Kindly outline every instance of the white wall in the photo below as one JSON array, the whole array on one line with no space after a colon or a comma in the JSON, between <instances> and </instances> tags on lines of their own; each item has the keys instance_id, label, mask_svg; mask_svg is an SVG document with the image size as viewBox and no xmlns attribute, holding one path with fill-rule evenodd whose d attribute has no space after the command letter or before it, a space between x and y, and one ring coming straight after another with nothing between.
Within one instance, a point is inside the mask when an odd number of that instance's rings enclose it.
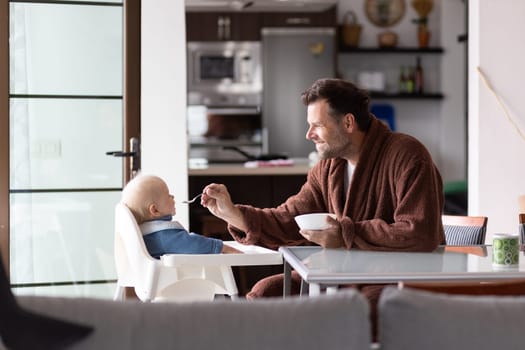
<instances>
[{"instance_id":1,"label":"white wall","mask_svg":"<svg viewBox=\"0 0 525 350\"><path fill-rule=\"evenodd\" d=\"M180 1L158 0L143 0L142 8L142 167L144 172L155 173L166 179L179 202L187 196L187 150L185 112L186 106L185 46L184 3ZM461 71L463 63L462 48L456 41L456 36L462 32L464 6L461 1L454 0L435 1L435 7L429 17L429 26L432 33L430 46L443 46L445 52L438 60L441 67L440 75L427 68L427 80L436 85L430 87L445 91L445 99L441 101L394 101L399 130L416 136L427 146L434 157L445 181L463 180L465 176L466 158L464 153L465 143L463 110L464 106L462 80L465 74ZM377 33L385 29L373 26L366 18L362 0L339 0L338 9L340 23L345 12L351 9L357 13L358 21L364 26L361 38L361 46L377 46ZM411 6L406 1L406 14L399 24L389 29L399 34L399 46L415 46L416 26L410 21L417 16ZM188 207L177 206L178 217L186 226L188 215ZM424 63L436 58L423 56ZM168 33L165 37L158 33Z\"/></svg>"},{"instance_id":2,"label":"white wall","mask_svg":"<svg viewBox=\"0 0 525 350\"><path fill-rule=\"evenodd\" d=\"M489 216L487 242L491 241L492 234L496 232L518 233L518 195L525 194L525 162L523 162L523 153L525 149L525 141L508 120L504 111L498 103L496 98L484 84L476 69L480 67L508 110L511 118L515 119L521 130L525 130L525 100L523 96L523 82L525 78L525 67L523 60L525 49L523 38L523 23L525 19L525 2L521 0L500 0L496 1L478 0L469 0L469 7L469 95L469 213Z\"/></svg>"},{"instance_id":3,"label":"white wall","mask_svg":"<svg viewBox=\"0 0 525 350\"><path fill-rule=\"evenodd\" d=\"M441 103L440 129L439 138L440 170L445 181L467 180L467 122L466 111L467 101L466 91L467 87L466 74L466 60L467 42L458 42L458 35L465 34L467 30L466 15L466 4L460 0L441 0L442 14L440 24L441 38L445 52L442 56L441 67L441 88L445 95L445 99Z\"/></svg>"},{"instance_id":4,"label":"white wall","mask_svg":"<svg viewBox=\"0 0 525 350\"><path fill-rule=\"evenodd\" d=\"M465 108L466 104L465 93L465 44L457 43L457 36L465 32L465 4L459 0L435 0L433 9L429 15L428 24L431 34L430 46L439 46L444 48L444 55L420 55L425 73L425 89L430 92L443 92L446 97L442 100L374 100L374 102L390 103L394 106L398 131L410 134L422 141L431 153L445 181L457 181L466 179L466 123ZM377 47L377 34L387 30L397 33L399 47L417 47L417 26L411 21L418 16L409 1L405 1L406 8L405 15L398 24L388 28L377 27L368 20L365 13L364 0L338 0L338 22L343 23L344 14L351 9L356 13L358 21L363 27L360 42L361 47ZM343 78L354 80L356 71L377 69L384 72L387 77L387 90L396 91L401 65L415 65L415 54L345 55L339 57L339 71Z\"/></svg>"},{"instance_id":5,"label":"white wall","mask_svg":"<svg viewBox=\"0 0 525 350\"><path fill-rule=\"evenodd\" d=\"M483 84L475 68L480 66L508 109L511 116L516 119L520 127L525 130L525 103L522 86L525 76L525 67L522 63L525 52L522 30L525 11L525 2L521 0L470 0L469 37L469 214L489 216L488 240L494 232L517 232L518 194L525 194L525 162L520 161L525 143L507 119L496 99ZM187 165L185 104L184 6L181 1L159 0L144 0L142 4L142 91L143 171L157 173L167 180L179 201L187 196ZM360 23L366 24L361 1L341 1L339 5L341 16L346 8L357 10ZM440 144L450 150L461 148L461 141L448 138L448 133L440 132ZM452 118L443 122L443 116L437 115L445 130L455 131ZM365 44L375 40L373 30L364 31L362 39ZM442 0L441 8L444 13L454 6L453 0ZM186 225L187 209L180 207L178 216ZM452 43L445 42L447 33L442 32L443 45L448 55ZM452 13L446 15L442 13L443 23L451 16L457 19L459 15ZM424 107L419 110L410 108L416 115L425 114ZM411 22L398 27L411 28ZM443 76L444 88L449 78ZM412 16L408 15L403 21L409 21ZM445 179L450 171L445 169ZM170 36L158 35L163 32ZM460 73L451 71L455 76Z\"/></svg>"},{"instance_id":6,"label":"white wall","mask_svg":"<svg viewBox=\"0 0 525 350\"><path fill-rule=\"evenodd\" d=\"M142 58L141 113L142 143L142 172L155 174L165 179L175 197L177 203L177 217L184 226L188 227L188 206L179 203L188 197L186 113L186 74L184 1L162 0L142 0Z\"/></svg>"},{"instance_id":7,"label":"white wall","mask_svg":"<svg viewBox=\"0 0 525 350\"><path fill-rule=\"evenodd\" d=\"M398 47L413 47L417 46L417 28L416 24L412 23L412 19L417 18L417 14L410 4L411 0L405 0L405 13L401 20L393 26L386 28L379 27L370 22L366 16L365 9L364 0L338 0L338 23L343 23L345 13L351 10L356 14L358 23L363 26L361 33L359 46L370 47L377 47L377 34L387 30L395 32L398 36ZM434 0L434 6L429 15L428 22L428 27L431 32L430 46L440 46L441 42L440 31L441 3L447 1L457 1L455 0Z\"/></svg>"}]
</instances>

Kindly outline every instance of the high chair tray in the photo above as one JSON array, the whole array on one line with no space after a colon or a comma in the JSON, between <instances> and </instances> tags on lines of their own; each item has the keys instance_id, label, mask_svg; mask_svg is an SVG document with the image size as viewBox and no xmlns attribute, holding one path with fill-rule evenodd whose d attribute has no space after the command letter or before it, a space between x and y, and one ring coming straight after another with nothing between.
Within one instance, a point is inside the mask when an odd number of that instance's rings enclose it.
<instances>
[{"instance_id":1,"label":"high chair tray","mask_svg":"<svg viewBox=\"0 0 525 350\"><path fill-rule=\"evenodd\" d=\"M244 253L240 254L169 254L161 256L162 263L167 266L188 265L220 265L237 266L260 265L279 265L283 263L282 256L280 252L254 245L245 245L235 241L226 241L223 243Z\"/></svg>"}]
</instances>

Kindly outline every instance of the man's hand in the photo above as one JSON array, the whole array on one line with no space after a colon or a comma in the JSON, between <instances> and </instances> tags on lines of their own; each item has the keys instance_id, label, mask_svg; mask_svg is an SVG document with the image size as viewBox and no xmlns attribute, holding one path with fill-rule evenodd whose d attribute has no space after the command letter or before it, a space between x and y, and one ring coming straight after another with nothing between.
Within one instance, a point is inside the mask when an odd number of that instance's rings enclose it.
<instances>
[{"instance_id":1,"label":"man's hand","mask_svg":"<svg viewBox=\"0 0 525 350\"><path fill-rule=\"evenodd\" d=\"M245 232L247 228L244 223L244 219L240 211L233 203L225 185L212 183L205 187L201 199L201 205L207 208L212 214L241 230Z\"/></svg>"},{"instance_id":2,"label":"man's hand","mask_svg":"<svg viewBox=\"0 0 525 350\"><path fill-rule=\"evenodd\" d=\"M345 246L343 238L341 232L341 227L339 222L335 219L331 217L327 217L327 221L330 227L322 230L300 230L299 232L304 238L321 246L324 248L339 248Z\"/></svg>"}]
</instances>

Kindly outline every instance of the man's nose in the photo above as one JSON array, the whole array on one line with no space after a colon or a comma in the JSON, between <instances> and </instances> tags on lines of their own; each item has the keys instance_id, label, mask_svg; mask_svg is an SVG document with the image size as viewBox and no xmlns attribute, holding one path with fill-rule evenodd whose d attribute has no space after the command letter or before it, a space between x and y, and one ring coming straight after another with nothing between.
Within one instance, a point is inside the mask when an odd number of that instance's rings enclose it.
<instances>
[{"instance_id":1,"label":"man's nose","mask_svg":"<svg viewBox=\"0 0 525 350\"><path fill-rule=\"evenodd\" d=\"M306 131L306 135L305 135L307 140L311 140L312 139L312 135L311 128L308 128L307 133Z\"/></svg>"}]
</instances>

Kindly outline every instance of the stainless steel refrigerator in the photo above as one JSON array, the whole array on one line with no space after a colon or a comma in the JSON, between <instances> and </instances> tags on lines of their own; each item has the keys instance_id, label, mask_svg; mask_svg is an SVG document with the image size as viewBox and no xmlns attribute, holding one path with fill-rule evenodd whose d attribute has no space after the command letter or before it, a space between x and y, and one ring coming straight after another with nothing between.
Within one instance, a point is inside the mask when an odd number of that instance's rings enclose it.
<instances>
[{"instance_id":1,"label":"stainless steel refrigerator","mask_svg":"<svg viewBox=\"0 0 525 350\"><path fill-rule=\"evenodd\" d=\"M335 28L263 28L262 33L263 77L263 102L262 115L265 128L267 141L265 147L267 152L285 154L291 157L307 157L309 153L315 150L313 143L305 138L308 127L306 113L306 108L302 103L300 97L301 93L319 78L330 78L335 76Z\"/></svg>"}]
</instances>

